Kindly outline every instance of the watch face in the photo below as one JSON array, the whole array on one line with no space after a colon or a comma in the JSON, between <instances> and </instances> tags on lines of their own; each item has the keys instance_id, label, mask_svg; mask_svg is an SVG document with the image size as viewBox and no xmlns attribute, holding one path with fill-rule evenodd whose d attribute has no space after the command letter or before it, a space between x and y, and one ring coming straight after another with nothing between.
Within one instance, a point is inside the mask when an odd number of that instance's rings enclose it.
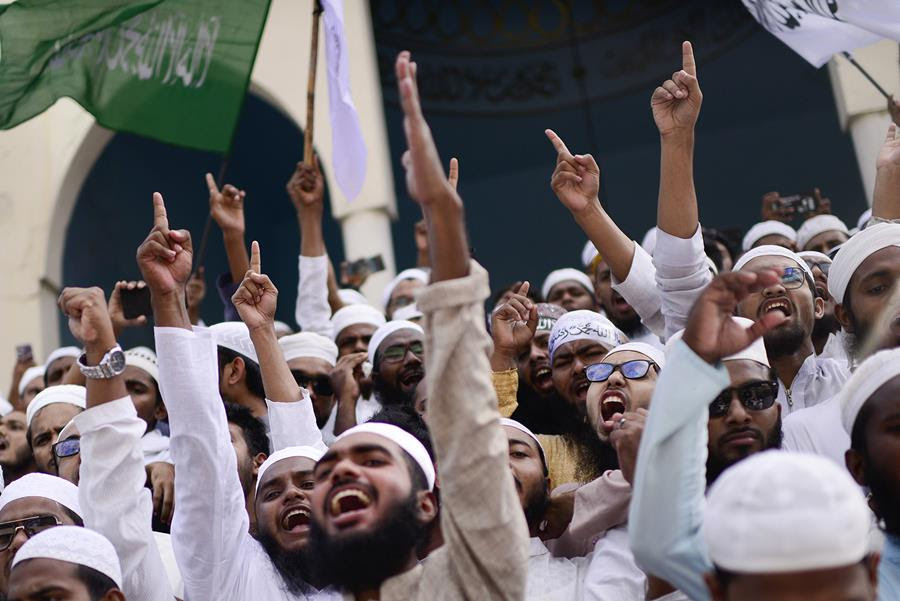
<instances>
[{"instance_id":1,"label":"watch face","mask_svg":"<svg viewBox=\"0 0 900 601\"><path fill-rule=\"evenodd\" d=\"M116 372L120 372L124 370L125 366L125 356L123 351L119 350L116 350L111 353L110 357L109 362L110 367Z\"/></svg>"}]
</instances>

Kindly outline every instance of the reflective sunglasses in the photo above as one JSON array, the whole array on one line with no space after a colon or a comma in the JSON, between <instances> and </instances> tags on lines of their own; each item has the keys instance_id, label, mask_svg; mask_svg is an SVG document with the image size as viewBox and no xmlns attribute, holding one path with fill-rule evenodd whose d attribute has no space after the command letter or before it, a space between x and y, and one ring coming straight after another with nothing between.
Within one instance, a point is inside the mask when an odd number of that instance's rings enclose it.
<instances>
[{"instance_id":1,"label":"reflective sunglasses","mask_svg":"<svg viewBox=\"0 0 900 601\"><path fill-rule=\"evenodd\" d=\"M329 376L323 375L312 377L298 370L290 370L297 384L302 387L307 389L312 388L316 395L329 396L333 394L333 390Z\"/></svg>"},{"instance_id":2,"label":"reflective sunglasses","mask_svg":"<svg viewBox=\"0 0 900 601\"><path fill-rule=\"evenodd\" d=\"M775 404L778 392L778 383L774 381L770 382L763 381L759 382L753 382L737 388L727 388L712 401L709 406L709 418L724 417L729 411L734 394L737 394L739 400L744 408L751 411L760 411L770 408Z\"/></svg>"},{"instance_id":3,"label":"reflective sunglasses","mask_svg":"<svg viewBox=\"0 0 900 601\"><path fill-rule=\"evenodd\" d=\"M381 360L384 362L400 362L406 355L410 350L417 358L422 359L424 355L424 344L420 341L414 341L406 345L401 344L389 346L381 353Z\"/></svg>"},{"instance_id":4,"label":"reflective sunglasses","mask_svg":"<svg viewBox=\"0 0 900 601\"><path fill-rule=\"evenodd\" d=\"M58 458L70 457L80 453L80 438L71 438L55 443L52 447L53 454Z\"/></svg>"},{"instance_id":5,"label":"reflective sunglasses","mask_svg":"<svg viewBox=\"0 0 900 601\"><path fill-rule=\"evenodd\" d=\"M805 273L800 267L785 267L781 278L782 286L787 290L791 290L799 288L802 286L805 280Z\"/></svg>"},{"instance_id":6,"label":"reflective sunglasses","mask_svg":"<svg viewBox=\"0 0 900 601\"><path fill-rule=\"evenodd\" d=\"M7 522L0 523L0 551L5 550L9 547L19 531L22 530L29 539L41 532L50 528L61 525L56 517L51 515L45 515L43 516L35 516Z\"/></svg>"},{"instance_id":7,"label":"reflective sunglasses","mask_svg":"<svg viewBox=\"0 0 900 601\"><path fill-rule=\"evenodd\" d=\"M647 360L631 360L618 365L607 363L600 363L587 366L585 372L587 379L592 382L605 382L617 369L628 380L640 379L646 376L651 366L657 366L654 362Z\"/></svg>"},{"instance_id":8,"label":"reflective sunglasses","mask_svg":"<svg viewBox=\"0 0 900 601\"><path fill-rule=\"evenodd\" d=\"M823 261L817 262L810 259L804 259L807 265L811 270L818 267L827 278L829 273L830 267L832 263Z\"/></svg>"}]
</instances>

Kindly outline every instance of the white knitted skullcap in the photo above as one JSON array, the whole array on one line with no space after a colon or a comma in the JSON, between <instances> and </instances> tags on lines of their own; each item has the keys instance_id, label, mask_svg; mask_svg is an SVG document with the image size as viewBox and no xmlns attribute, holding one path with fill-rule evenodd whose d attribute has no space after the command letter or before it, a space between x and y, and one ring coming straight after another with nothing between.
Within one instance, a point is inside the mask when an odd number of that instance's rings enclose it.
<instances>
[{"instance_id":1,"label":"white knitted skullcap","mask_svg":"<svg viewBox=\"0 0 900 601\"><path fill-rule=\"evenodd\" d=\"M235 321L226 321L209 326L209 330L218 346L225 348L245 356L258 364L259 362L257 354L250 338L248 327L243 322Z\"/></svg>"},{"instance_id":2,"label":"white knitted skullcap","mask_svg":"<svg viewBox=\"0 0 900 601\"><path fill-rule=\"evenodd\" d=\"M554 325L549 338L548 345L549 355L551 363L558 348L564 344L578 340L592 340L601 344L608 351L628 341L627 337L605 317L593 311L585 310L577 310L566 313L559 318Z\"/></svg>"},{"instance_id":3,"label":"white knitted skullcap","mask_svg":"<svg viewBox=\"0 0 900 601\"><path fill-rule=\"evenodd\" d=\"M544 299L547 298L552 288L558 284L565 281L572 280L583 286L589 293L593 295L594 290L592 281L584 272L571 268L562 268L550 272L542 284L541 292Z\"/></svg>"},{"instance_id":4,"label":"white knitted skullcap","mask_svg":"<svg viewBox=\"0 0 900 601\"><path fill-rule=\"evenodd\" d=\"M23 395L28 384L33 380L40 377L43 380L46 368L44 365L29 367L23 374L18 385L18 393L20 397Z\"/></svg>"},{"instance_id":5,"label":"white knitted skullcap","mask_svg":"<svg viewBox=\"0 0 900 601\"><path fill-rule=\"evenodd\" d=\"M582 263L585 268L589 268L596 258L600 256L599 252L591 241L589 239L586 243L582 251L581 256Z\"/></svg>"},{"instance_id":6,"label":"white knitted skullcap","mask_svg":"<svg viewBox=\"0 0 900 601\"><path fill-rule=\"evenodd\" d=\"M80 517L82 516L78 495L78 488L70 482L59 477L41 473L30 473L14 481L7 486L0 495L0 511L10 503L17 500L30 497L45 498L56 502L65 507Z\"/></svg>"},{"instance_id":7,"label":"white knitted skullcap","mask_svg":"<svg viewBox=\"0 0 900 601\"><path fill-rule=\"evenodd\" d=\"M86 390L85 386L63 384L47 388L37 394L29 404L26 410L26 425L30 426L32 421L37 413L46 406L58 403L64 403L76 406L83 410L86 406Z\"/></svg>"},{"instance_id":8,"label":"white knitted skullcap","mask_svg":"<svg viewBox=\"0 0 900 601\"><path fill-rule=\"evenodd\" d=\"M359 433L368 433L377 435L392 441L409 454L424 472L429 490L434 488L436 474L434 465L425 447L413 436L404 430L391 424L375 422L366 422L345 431L335 439L335 443Z\"/></svg>"},{"instance_id":9,"label":"white knitted skullcap","mask_svg":"<svg viewBox=\"0 0 900 601\"><path fill-rule=\"evenodd\" d=\"M627 351L639 353L644 355L653 361L661 371L665 364L665 354L661 349L649 344L641 342L628 342L615 347L603 357L604 361L614 354Z\"/></svg>"},{"instance_id":10,"label":"white knitted skullcap","mask_svg":"<svg viewBox=\"0 0 900 601\"><path fill-rule=\"evenodd\" d=\"M159 372L157 356L153 350L147 347L139 346L125 351L125 359L126 365L136 367L141 369L148 373L158 384L159 380Z\"/></svg>"},{"instance_id":11,"label":"white knitted skullcap","mask_svg":"<svg viewBox=\"0 0 900 601\"><path fill-rule=\"evenodd\" d=\"M711 487L708 495L702 530L712 563L726 571L747 574L804 572L852 565L862 560L869 552L868 540L870 513L862 493L847 471L826 458L814 455L773 450L756 454L727 469Z\"/></svg>"},{"instance_id":12,"label":"white knitted skullcap","mask_svg":"<svg viewBox=\"0 0 900 601\"><path fill-rule=\"evenodd\" d=\"M67 357L78 358L82 354L82 350L73 346L67 346L65 347L57 348L48 355L44 365L48 366L55 361L61 358Z\"/></svg>"},{"instance_id":13,"label":"white knitted skullcap","mask_svg":"<svg viewBox=\"0 0 900 601\"><path fill-rule=\"evenodd\" d=\"M50 528L37 534L24 543L13 559L10 569L14 569L18 564L31 559L50 559L85 566L103 574L111 579L118 588L122 589L122 579L120 563L114 547L105 537L97 532L83 527L66 525Z\"/></svg>"},{"instance_id":14,"label":"white knitted skullcap","mask_svg":"<svg viewBox=\"0 0 900 601\"><path fill-rule=\"evenodd\" d=\"M411 268L402 271L388 283L383 292L382 298L383 306L386 308L390 300L391 295L398 284L405 280L417 280L422 282L427 285L430 279L430 272L421 268Z\"/></svg>"},{"instance_id":15,"label":"white knitted skullcap","mask_svg":"<svg viewBox=\"0 0 900 601\"><path fill-rule=\"evenodd\" d=\"M399 308L394 311L392 315L394 320L404 320L411 321L415 319L420 319L424 317L423 312L418 307L416 302Z\"/></svg>"},{"instance_id":16,"label":"white knitted skullcap","mask_svg":"<svg viewBox=\"0 0 900 601\"><path fill-rule=\"evenodd\" d=\"M751 227L745 235L742 241L742 250L746 252L752 249L754 244L762 238L771 235L780 235L795 243L797 239L797 232L793 228L786 224L775 220L771 220L758 223Z\"/></svg>"},{"instance_id":17,"label":"white knitted skullcap","mask_svg":"<svg viewBox=\"0 0 900 601\"><path fill-rule=\"evenodd\" d=\"M806 261L812 261L815 263L820 263L825 262L831 264L833 260L829 256L817 251L802 251L797 253L797 255Z\"/></svg>"},{"instance_id":18,"label":"white knitted skullcap","mask_svg":"<svg viewBox=\"0 0 900 601\"><path fill-rule=\"evenodd\" d=\"M767 367L771 367L765 347L763 337L758 337L751 345L732 355L723 358L722 361L745 360L753 361ZM682 329L671 336L665 346L665 352L667 356L672 352L676 342L683 338L684 330ZM743 317L731 316L732 321L745 328L749 328L754 323L754 321Z\"/></svg>"},{"instance_id":19,"label":"white knitted skullcap","mask_svg":"<svg viewBox=\"0 0 900 601\"><path fill-rule=\"evenodd\" d=\"M424 330L417 324L409 321L401 320L392 320L379 327L372 336L367 350L369 363L374 365L376 353L379 347L386 338L397 331L404 330L411 330L417 332L424 337Z\"/></svg>"},{"instance_id":20,"label":"white knitted skullcap","mask_svg":"<svg viewBox=\"0 0 900 601\"><path fill-rule=\"evenodd\" d=\"M257 492L263 478L265 472L276 463L282 460L295 457L306 458L316 462L322 457L324 451L311 446L294 446L281 449L269 455L265 461L260 466L258 470L256 485Z\"/></svg>"},{"instance_id":21,"label":"white knitted skullcap","mask_svg":"<svg viewBox=\"0 0 900 601\"><path fill-rule=\"evenodd\" d=\"M334 313L331 319L333 337L335 341L340 333L347 327L358 324L367 324L375 326L377 328L383 325L386 321L385 317L382 312L367 304L351 304L343 307Z\"/></svg>"},{"instance_id":22,"label":"white knitted skullcap","mask_svg":"<svg viewBox=\"0 0 900 601\"><path fill-rule=\"evenodd\" d=\"M832 231L839 231L849 236L849 231L845 223L836 216L827 214L825 215L817 215L806 220L797 231L796 243L798 248L802 250L808 243L814 237L825 232Z\"/></svg>"},{"instance_id":23,"label":"white knitted skullcap","mask_svg":"<svg viewBox=\"0 0 900 601\"><path fill-rule=\"evenodd\" d=\"M356 290L349 288L343 288L338 290L338 295L341 301L345 306L357 304L368 305L369 303L366 297Z\"/></svg>"},{"instance_id":24,"label":"white knitted skullcap","mask_svg":"<svg viewBox=\"0 0 900 601\"><path fill-rule=\"evenodd\" d=\"M836 303L843 303L847 287L854 273L865 260L874 253L891 246L900 246L900 224L892 223L879 223L868 227L855 235L842 245L834 258L829 272L828 285L829 292Z\"/></svg>"},{"instance_id":25,"label":"white knitted skullcap","mask_svg":"<svg viewBox=\"0 0 900 601\"><path fill-rule=\"evenodd\" d=\"M852 435L852 431L858 414L865 403L879 388L896 377L900 376L900 348L893 348L875 353L862 362L844 385L838 394L841 405L842 423L847 433Z\"/></svg>"},{"instance_id":26,"label":"white knitted skullcap","mask_svg":"<svg viewBox=\"0 0 900 601\"><path fill-rule=\"evenodd\" d=\"M754 259L767 256L775 256L787 258L793 261L802 269L806 272L810 279L814 281L814 277L812 271L804 260L796 253L783 247L775 245L764 245L750 249L740 257L733 267L733 271L739 271Z\"/></svg>"},{"instance_id":27,"label":"white knitted skullcap","mask_svg":"<svg viewBox=\"0 0 900 601\"><path fill-rule=\"evenodd\" d=\"M285 360L289 361L299 358L316 358L324 360L332 366L336 364L338 353L336 345L327 337L311 332L302 332L279 338L278 343L282 350Z\"/></svg>"}]
</instances>

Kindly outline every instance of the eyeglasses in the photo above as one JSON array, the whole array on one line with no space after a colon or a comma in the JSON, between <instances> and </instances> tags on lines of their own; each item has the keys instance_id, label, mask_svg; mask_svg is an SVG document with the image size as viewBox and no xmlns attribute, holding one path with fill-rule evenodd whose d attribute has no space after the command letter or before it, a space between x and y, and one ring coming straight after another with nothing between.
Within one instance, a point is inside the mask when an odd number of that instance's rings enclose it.
<instances>
[{"instance_id":1,"label":"eyeglasses","mask_svg":"<svg viewBox=\"0 0 900 601\"><path fill-rule=\"evenodd\" d=\"M782 286L787 290L791 290L799 288L802 286L805 280L805 273L798 267L785 267L781 278Z\"/></svg>"},{"instance_id":2,"label":"eyeglasses","mask_svg":"<svg viewBox=\"0 0 900 601\"><path fill-rule=\"evenodd\" d=\"M29 539L41 532L50 528L61 525L56 517L51 515L45 515L43 516L35 516L8 522L0 523L0 551L5 550L9 547L19 531L22 530Z\"/></svg>"},{"instance_id":3,"label":"eyeglasses","mask_svg":"<svg viewBox=\"0 0 900 601\"><path fill-rule=\"evenodd\" d=\"M52 447L53 454L58 458L70 457L80 453L80 438L71 438L55 443Z\"/></svg>"},{"instance_id":4,"label":"eyeglasses","mask_svg":"<svg viewBox=\"0 0 900 601\"><path fill-rule=\"evenodd\" d=\"M737 394L739 400L745 409L753 411L760 411L770 408L775 404L778 392L778 382L769 382L753 382L737 388L727 388L712 401L709 406L709 418L722 417L728 413L734 395Z\"/></svg>"},{"instance_id":5,"label":"eyeglasses","mask_svg":"<svg viewBox=\"0 0 900 601\"><path fill-rule=\"evenodd\" d=\"M587 366L585 372L587 379L592 382L605 382L617 369L628 380L640 379L646 376L651 366L657 366L654 362L646 360L631 360L618 365L609 363L600 363Z\"/></svg>"},{"instance_id":6,"label":"eyeglasses","mask_svg":"<svg viewBox=\"0 0 900 601\"><path fill-rule=\"evenodd\" d=\"M812 270L812 269L819 268L826 277L828 276L831 264L830 262L823 261L817 262L810 259L804 259L808 267Z\"/></svg>"},{"instance_id":7,"label":"eyeglasses","mask_svg":"<svg viewBox=\"0 0 900 601\"><path fill-rule=\"evenodd\" d=\"M328 375L310 376L298 370L290 370L297 384L302 387L307 389L312 388L316 395L329 396L333 394L333 389Z\"/></svg>"},{"instance_id":8,"label":"eyeglasses","mask_svg":"<svg viewBox=\"0 0 900 601\"><path fill-rule=\"evenodd\" d=\"M406 345L401 344L389 346L381 353L381 361L391 363L400 361L406 356L407 352L411 352L421 360L424 355L424 344L420 341L414 341Z\"/></svg>"}]
</instances>

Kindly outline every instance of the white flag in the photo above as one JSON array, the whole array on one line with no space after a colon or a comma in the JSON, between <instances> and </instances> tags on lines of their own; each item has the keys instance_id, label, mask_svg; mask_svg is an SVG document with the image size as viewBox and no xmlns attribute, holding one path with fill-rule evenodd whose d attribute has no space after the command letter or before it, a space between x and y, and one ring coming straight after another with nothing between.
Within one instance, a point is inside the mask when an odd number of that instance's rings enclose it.
<instances>
[{"instance_id":1,"label":"white flag","mask_svg":"<svg viewBox=\"0 0 900 601\"><path fill-rule=\"evenodd\" d=\"M349 64L345 43L343 23L343 0L320 0L324 10L324 24L331 127L332 131L332 160L335 178L345 197L352 201L361 191L366 176L367 150L362 135L359 119L351 95L349 81Z\"/></svg>"},{"instance_id":2,"label":"white flag","mask_svg":"<svg viewBox=\"0 0 900 601\"><path fill-rule=\"evenodd\" d=\"M900 0L743 0L744 5L759 23L817 68L826 63L834 54L874 43L884 38L900 41Z\"/></svg>"}]
</instances>

